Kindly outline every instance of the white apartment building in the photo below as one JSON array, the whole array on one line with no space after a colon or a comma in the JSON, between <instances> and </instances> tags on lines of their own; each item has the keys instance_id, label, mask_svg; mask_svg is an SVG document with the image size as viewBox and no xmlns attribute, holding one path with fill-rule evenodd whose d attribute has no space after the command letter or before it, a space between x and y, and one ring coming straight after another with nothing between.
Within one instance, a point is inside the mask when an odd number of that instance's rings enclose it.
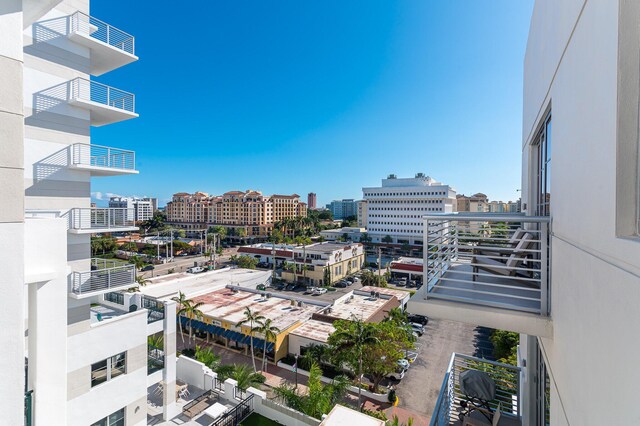
<instances>
[{"instance_id":1,"label":"white apartment building","mask_svg":"<svg viewBox=\"0 0 640 426\"><path fill-rule=\"evenodd\" d=\"M367 226L367 209L368 205L366 200L360 200L358 201L357 202L357 221L358 227L366 228Z\"/></svg>"},{"instance_id":2,"label":"white apartment building","mask_svg":"<svg viewBox=\"0 0 640 426\"><path fill-rule=\"evenodd\" d=\"M456 191L448 185L436 181L432 178L421 173L417 173L414 178L399 178L393 174L382 180L382 186L363 188L363 196L366 206L363 223L366 223L368 234L372 242L377 243L385 242L390 237L391 243L398 244L423 245L423 226L422 219L423 215L436 212L443 213L455 211L456 199Z\"/></svg>"},{"instance_id":3,"label":"white apartment building","mask_svg":"<svg viewBox=\"0 0 640 426\"><path fill-rule=\"evenodd\" d=\"M120 197L119 197L111 197L109 201L109 208L123 208L127 209L128 219L133 220L137 223L143 221L150 220L157 209L157 199L151 198Z\"/></svg>"},{"instance_id":4,"label":"white apartment building","mask_svg":"<svg viewBox=\"0 0 640 426\"><path fill-rule=\"evenodd\" d=\"M522 425L615 425L640 424L640 413L634 409L640 374L640 368L628 362L640 349L638 325L640 321L640 209L639 114L640 96L640 2L623 0L537 0L533 11L525 59L522 153L522 214L464 213L425 218L425 232L442 230L443 236L429 244L430 253L425 249L425 284L410 301L408 311L521 333L517 366L504 366L460 354L454 354L431 425L446 425L457 419L460 375L464 369L482 367L493 379L503 383L491 405L495 409L500 401L503 415ZM480 219L497 225L463 236L454 230L460 224ZM499 241L503 251L495 252L495 242ZM510 232L504 234L503 223L509 223Z\"/></svg>"},{"instance_id":5,"label":"white apartment building","mask_svg":"<svg viewBox=\"0 0 640 426\"><path fill-rule=\"evenodd\" d=\"M0 3L0 180L3 185L4 204L0 210L0 239L7 242L2 249L4 310L0 314L2 327L0 367L0 404L3 414L2 425L146 425L147 387L160 381L175 383L175 303L158 304L133 293L121 301L116 292L137 286L135 268L130 265L118 266L102 259L91 259L90 238L92 234L136 229L127 209L92 208L90 196L92 177L136 174L134 152L91 144L90 129L137 117L134 94L101 84L93 78L137 60L134 37L89 15L89 0L7 0ZM165 365L149 375L147 335L163 333ZM175 406L175 395L168 391L164 403L167 417Z\"/></svg>"}]
</instances>

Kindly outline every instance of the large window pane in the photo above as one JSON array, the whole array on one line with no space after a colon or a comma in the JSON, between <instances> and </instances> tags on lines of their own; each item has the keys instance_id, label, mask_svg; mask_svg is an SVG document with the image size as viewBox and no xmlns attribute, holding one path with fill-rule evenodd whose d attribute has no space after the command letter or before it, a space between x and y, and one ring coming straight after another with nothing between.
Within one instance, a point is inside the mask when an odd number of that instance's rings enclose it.
<instances>
[{"instance_id":1,"label":"large window pane","mask_svg":"<svg viewBox=\"0 0 640 426\"><path fill-rule=\"evenodd\" d=\"M91 385L92 387L107 381L107 367L108 361L104 360L91 365Z\"/></svg>"}]
</instances>

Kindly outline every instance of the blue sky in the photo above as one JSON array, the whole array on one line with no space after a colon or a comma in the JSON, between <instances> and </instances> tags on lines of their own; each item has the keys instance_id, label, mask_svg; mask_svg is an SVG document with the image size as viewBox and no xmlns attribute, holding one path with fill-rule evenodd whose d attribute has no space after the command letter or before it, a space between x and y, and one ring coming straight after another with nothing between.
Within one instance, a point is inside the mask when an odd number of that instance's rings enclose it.
<instances>
[{"instance_id":1,"label":"blue sky","mask_svg":"<svg viewBox=\"0 0 640 426\"><path fill-rule=\"evenodd\" d=\"M90 14L134 35L140 61L98 77L98 81L135 93L140 118L92 129L93 143L135 150L139 175L92 179L92 191L102 194L157 196L162 206L175 192L202 190L216 195L231 190L257 189L266 194L279 193L317 193L320 206L336 198L360 198L362 186L377 186L389 172L405 177L421 171L456 188L461 193L483 192L497 200L516 199L520 185L520 154L522 103L522 67L533 0L477 0L263 1L203 1L180 4L123 0L92 0Z\"/></svg>"}]
</instances>

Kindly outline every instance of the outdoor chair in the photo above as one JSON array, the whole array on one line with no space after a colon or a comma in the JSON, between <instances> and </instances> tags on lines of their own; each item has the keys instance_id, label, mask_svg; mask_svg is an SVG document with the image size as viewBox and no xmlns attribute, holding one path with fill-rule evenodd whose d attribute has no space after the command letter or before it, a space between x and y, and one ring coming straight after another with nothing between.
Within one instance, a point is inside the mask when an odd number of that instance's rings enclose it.
<instances>
[{"instance_id":1,"label":"outdoor chair","mask_svg":"<svg viewBox=\"0 0 640 426\"><path fill-rule=\"evenodd\" d=\"M473 251L474 255L495 256L506 256L510 255L520 242L526 233L526 231L521 228L517 228L506 243L505 245L497 246L483 246L475 247Z\"/></svg>"},{"instance_id":2,"label":"outdoor chair","mask_svg":"<svg viewBox=\"0 0 640 426\"><path fill-rule=\"evenodd\" d=\"M530 256L529 250L534 246L533 236L529 233L525 233L520 240L517 246L511 250L511 254L507 257L506 256L502 259L496 259L485 257L474 256L472 260L473 274L473 281L476 281L479 270L483 270L499 276L508 277L514 277L531 278L530 274L526 271L518 270L527 260Z\"/></svg>"},{"instance_id":3,"label":"outdoor chair","mask_svg":"<svg viewBox=\"0 0 640 426\"><path fill-rule=\"evenodd\" d=\"M497 408L493 413L483 408L476 408L476 412L482 412L483 416L477 416L473 417L469 414L464 416L462 426L499 426L500 422L501 414L501 404L500 402ZM491 418L491 422L487 421L487 416Z\"/></svg>"}]
</instances>

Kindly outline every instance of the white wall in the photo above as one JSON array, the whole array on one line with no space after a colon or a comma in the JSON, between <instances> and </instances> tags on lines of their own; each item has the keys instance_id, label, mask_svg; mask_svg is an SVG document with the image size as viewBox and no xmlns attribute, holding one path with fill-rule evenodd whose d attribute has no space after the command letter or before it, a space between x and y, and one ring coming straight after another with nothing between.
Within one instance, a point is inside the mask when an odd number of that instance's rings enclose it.
<instances>
[{"instance_id":1,"label":"white wall","mask_svg":"<svg viewBox=\"0 0 640 426\"><path fill-rule=\"evenodd\" d=\"M546 109L550 106L552 114L552 237L551 286L553 337L540 340L551 376L551 415L553 425L640 424L640 414L633 408L640 379L640 368L625 361L640 350L640 335L637 329L640 319L637 303L640 298L640 240L616 238L616 181L618 50L618 1L563 1L543 0L535 4L525 62L523 136L523 193L529 193L529 213L532 205L529 156L531 141Z\"/></svg>"}]
</instances>

